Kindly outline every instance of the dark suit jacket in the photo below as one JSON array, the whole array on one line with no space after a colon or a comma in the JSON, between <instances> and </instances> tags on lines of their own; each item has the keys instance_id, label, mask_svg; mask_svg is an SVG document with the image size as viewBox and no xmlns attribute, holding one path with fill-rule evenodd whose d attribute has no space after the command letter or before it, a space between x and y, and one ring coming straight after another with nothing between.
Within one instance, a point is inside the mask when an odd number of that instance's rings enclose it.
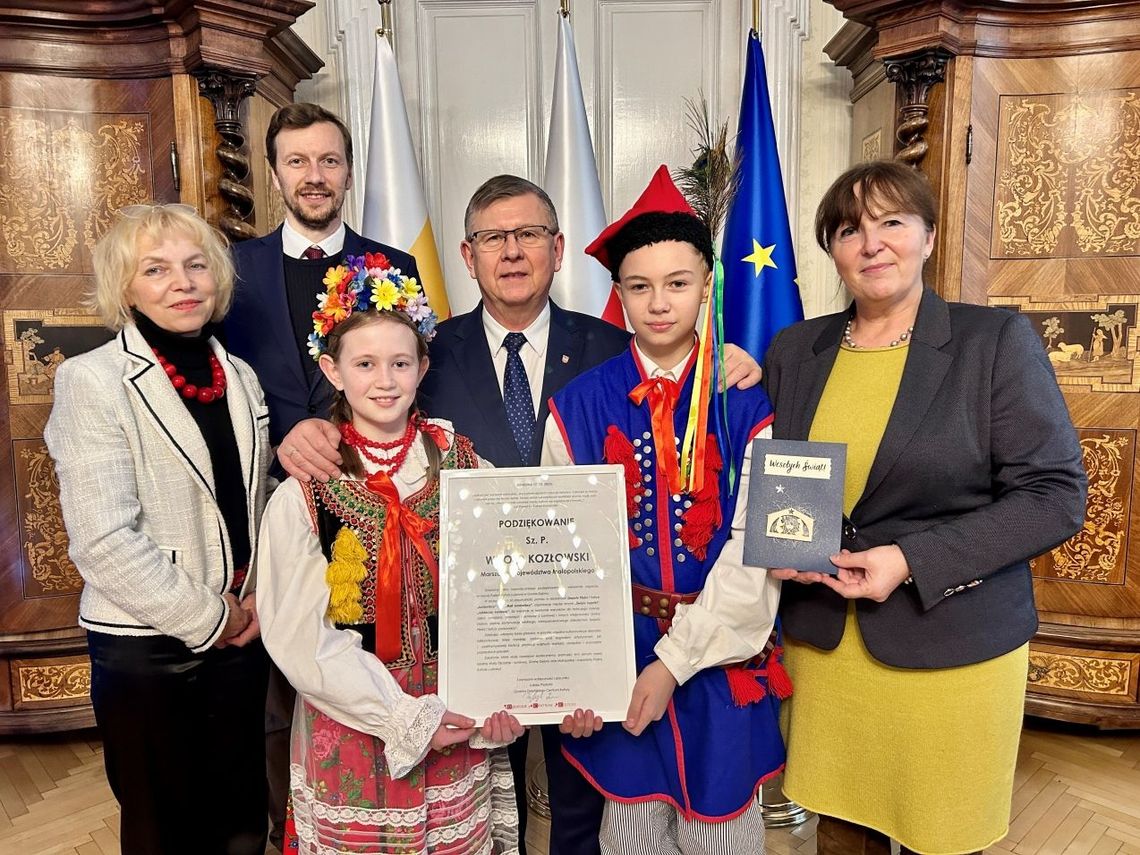
<instances>
[{"instance_id":1,"label":"dark suit jacket","mask_svg":"<svg viewBox=\"0 0 1140 855\"><path fill-rule=\"evenodd\" d=\"M551 301L550 329L535 443L529 460L521 460L508 423L501 391L484 330L481 304L472 311L452 318L440 325L430 347L431 366L420 387L420 403L429 415L450 420L457 431L471 439L478 454L498 467L538 464L550 397L578 375L616 355L628 345L630 334L600 319L561 309Z\"/></svg>"},{"instance_id":2,"label":"dark suit jacket","mask_svg":"<svg viewBox=\"0 0 1140 855\"><path fill-rule=\"evenodd\" d=\"M853 551L896 542L907 558L914 582L897 588L884 603L856 600L859 628L870 654L887 665L912 668L948 667L982 661L1015 649L1034 635L1037 619L1027 559L1051 548L1076 532L1084 520L1086 480L1075 432L1040 340L1024 316L1001 309L947 303L929 290L923 294L898 394L863 493L845 527L845 545ZM806 439L839 348L847 312L801 322L780 332L767 351L764 380L775 409L774 438ZM780 611L788 635L824 649L834 649L842 636L848 603L823 585L784 584Z\"/></svg>"},{"instance_id":3,"label":"dark suit jacket","mask_svg":"<svg viewBox=\"0 0 1140 855\"><path fill-rule=\"evenodd\" d=\"M228 350L252 365L263 388L270 415L270 441L275 447L298 421L311 417L328 418L333 389L319 370L309 380L302 360L310 360L306 346L298 349L285 291L282 234L281 226L268 235L234 244L232 251L237 275L233 305L225 319L225 337ZM365 238L346 227L344 255L358 255L368 252L381 252L406 275L419 277L414 257L405 252ZM317 309L315 292L312 308Z\"/></svg>"}]
</instances>

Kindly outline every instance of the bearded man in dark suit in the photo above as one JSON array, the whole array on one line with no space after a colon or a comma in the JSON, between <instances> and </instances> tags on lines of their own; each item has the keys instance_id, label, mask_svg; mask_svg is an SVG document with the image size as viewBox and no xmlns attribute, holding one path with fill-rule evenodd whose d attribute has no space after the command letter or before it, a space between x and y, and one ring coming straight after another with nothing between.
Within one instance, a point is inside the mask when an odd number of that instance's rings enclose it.
<instances>
[{"instance_id":1,"label":"bearded man in dark suit","mask_svg":"<svg viewBox=\"0 0 1140 855\"><path fill-rule=\"evenodd\" d=\"M341 214L347 190L351 187L353 155L350 132L337 116L315 104L301 103L284 106L272 116L267 130L266 149L274 186L280 191L287 212L283 224L268 235L233 245L232 251L237 275L233 305L224 322L228 350L251 364L264 391L270 417L270 442L275 448L296 423L311 416L327 417L333 389L308 354L307 339L312 330L312 314L326 271L346 256L380 252L407 275L419 277L414 258L406 253L358 235L344 224ZM271 671L266 721L268 779L270 796L271 840L281 849L289 784L289 737L295 693L275 666ZM272 470L280 476L282 469L276 464Z\"/></svg>"}]
</instances>

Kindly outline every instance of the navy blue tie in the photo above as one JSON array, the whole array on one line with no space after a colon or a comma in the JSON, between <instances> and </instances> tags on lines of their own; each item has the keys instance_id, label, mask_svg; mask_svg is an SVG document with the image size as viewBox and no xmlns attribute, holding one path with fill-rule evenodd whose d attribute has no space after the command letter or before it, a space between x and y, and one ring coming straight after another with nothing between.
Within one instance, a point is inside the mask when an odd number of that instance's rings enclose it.
<instances>
[{"instance_id":1,"label":"navy blue tie","mask_svg":"<svg viewBox=\"0 0 1140 855\"><path fill-rule=\"evenodd\" d=\"M524 334L517 332L509 332L505 338L503 344L508 353L504 375L503 385L504 401L507 417L521 459L524 464L528 462L533 443L536 425L532 398L529 381L519 353L520 349L527 341Z\"/></svg>"}]
</instances>

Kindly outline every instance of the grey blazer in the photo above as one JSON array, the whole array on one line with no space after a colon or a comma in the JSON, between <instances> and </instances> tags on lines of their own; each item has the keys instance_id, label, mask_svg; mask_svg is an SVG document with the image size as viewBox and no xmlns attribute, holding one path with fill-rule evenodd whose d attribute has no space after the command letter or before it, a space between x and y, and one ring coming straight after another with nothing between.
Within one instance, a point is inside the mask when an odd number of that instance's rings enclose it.
<instances>
[{"instance_id":1,"label":"grey blazer","mask_svg":"<svg viewBox=\"0 0 1140 855\"><path fill-rule=\"evenodd\" d=\"M129 325L107 344L61 363L55 377L54 404L44 436L57 468L64 521L70 541L69 554L86 583L80 599L80 626L115 635L169 635L182 640L194 653L208 649L222 633L227 615L222 595L230 587L234 573L228 536L215 495L210 457L202 434L136 327ZM225 397L237 441L248 508L250 543L254 545L265 500L268 459L268 412L252 368L210 342L225 371L228 385ZM243 594L254 589L252 572L245 582Z\"/></svg>"},{"instance_id":2,"label":"grey blazer","mask_svg":"<svg viewBox=\"0 0 1140 855\"><path fill-rule=\"evenodd\" d=\"M1076 532L1083 522L1087 484L1075 431L1040 340L1024 316L1006 310L946 302L928 289L923 295L896 400L863 493L844 526L844 545L853 551L895 542L906 556L915 583L897 588L884 603L856 600L856 614L867 649L879 661L899 668L941 668L983 661L1015 649L1034 635L1037 619L1027 559L1048 550ZM778 333L766 356L764 380L775 409L774 438L806 439L837 354L847 312L801 322ZM823 649L835 649L843 635L847 602L823 585L784 584L780 611L787 634Z\"/></svg>"}]
</instances>

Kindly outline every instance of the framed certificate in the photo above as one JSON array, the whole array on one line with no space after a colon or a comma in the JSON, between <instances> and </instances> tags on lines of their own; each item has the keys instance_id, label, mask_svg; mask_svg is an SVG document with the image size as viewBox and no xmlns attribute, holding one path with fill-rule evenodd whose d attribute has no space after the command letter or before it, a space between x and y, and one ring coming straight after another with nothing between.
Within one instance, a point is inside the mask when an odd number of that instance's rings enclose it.
<instances>
[{"instance_id":1,"label":"framed certificate","mask_svg":"<svg viewBox=\"0 0 1140 855\"><path fill-rule=\"evenodd\" d=\"M481 720L504 708L525 724L557 723L577 708L590 709L607 721L621 721L626 717L635 677L625 481L620 465L570 467L451 470L441 471L440 546L440 621L439 694L450 710Z\"/></svg>"}]
</instances>

